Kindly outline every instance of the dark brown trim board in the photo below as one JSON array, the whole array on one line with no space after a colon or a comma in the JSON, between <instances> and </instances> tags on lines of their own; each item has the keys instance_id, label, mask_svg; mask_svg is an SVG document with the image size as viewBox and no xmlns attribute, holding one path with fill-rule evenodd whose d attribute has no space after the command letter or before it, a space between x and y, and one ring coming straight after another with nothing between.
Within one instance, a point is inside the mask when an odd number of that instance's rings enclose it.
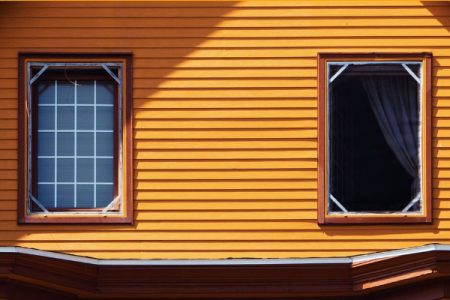
<instances>
[{"instance_id":1,"label":"dark brown trim board","mask_svg":"<svg viewBox=\"0 0 450 300\"><path fill-rule=\"evenodd\" d=\"M202 260L101 260L16 247L0 247L0 284L12 284L26 290L40 289L51 294L56 293L68 298L99 299L274 299L434 299L441 299L424 296L437 294L443 297L450 297L450 246L438 245L428 245L420 247L352 257L333 258L288 259Z\"/></svg>"},{"instance_id":2,"label":"dark brown trim board","mask_svg":"<svg viewBox=\"0 0 450 300\"><path fill-rule=\"evenodd\" d=\"M318 223L322 225L327 224L392 224L415 223L432 223L432 217L432 101L432 73L431 69L432 57L431 53L319 53L317 61L318 67L318 162ZM424 204L425 208L419 213L404 214L400 213L396 214L377 214L373 213L343 214L329 214L327 207L328 196L327 191L327 95L327 62L336 61L340 62L351 61L419 61L423 63L424 67L424 91L422 91L422 129L422 173Z\"/></svg>"},{"instance_id":3,"label":"dark brown trim board","mask_svg":"<svg viewBox=\"0 0 450 300\"><path fill-rule=\"evenodd\" d=\"M19 53L19 82L18 86L19 106L19 119L18 124L19 138L19 165L18 188L18 222L21 224L29 224L56 223L60 224L81 223L100 223L104 224L117 223L132 223L133 219L133 180L132 141L132 53L26 53ZM122 62L124 66L123 71L123 110L122 114L123 126L121 140L122 138L123 156L122 176L123 194L123 213L111 214L102 214L100 210L92 210L90 214L72 214L73 210L69 210L56 214L36 214L27 207L27 123L28 121L26 112L27 78L27 72L26 68L27 62ZM117 152L118 138L115 138L115 159L117 162ZM118 174L116 170L114 178L116 183ZM53 74L44 74L44 76L60 76ZM88 73L87 76L101 76ZM80 212L84 212L88 210L80 210ZM119 111L115 109L116 114ZM116 210L112 207L112 211Z\"/></svg>"}]
</instances>

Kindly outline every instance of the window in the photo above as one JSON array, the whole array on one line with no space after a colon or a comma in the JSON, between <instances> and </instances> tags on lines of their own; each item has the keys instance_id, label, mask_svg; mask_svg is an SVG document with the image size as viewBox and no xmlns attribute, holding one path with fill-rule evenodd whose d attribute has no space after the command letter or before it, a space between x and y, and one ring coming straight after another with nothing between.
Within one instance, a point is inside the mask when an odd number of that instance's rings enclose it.
<instances>
[{"instance_id":1,"label":"window","mask_svg":"<svg viewBox=\"0 0 450 300\"><path fill-rule=\"evenodd\" d=\"M20 174L19 181L19 223L128 223L132 221L131 101L130 97L131 85L131 56L126 54L110 55L75 55L21 54L19 58L19 96L20 100L19 115Z\"/></svg>"},{"instance_id":2,"label":"window","mask_svg":"<svg viewBox=\"0 0 450 300\"><path fill-rule=\"evenodd\" d=\"M431 172L431 54L369 54L365 55L339 54L319 54L319 205L318 218L320 224L343 223L377 223L432 222Z\"/></svg>"}]
</instances>

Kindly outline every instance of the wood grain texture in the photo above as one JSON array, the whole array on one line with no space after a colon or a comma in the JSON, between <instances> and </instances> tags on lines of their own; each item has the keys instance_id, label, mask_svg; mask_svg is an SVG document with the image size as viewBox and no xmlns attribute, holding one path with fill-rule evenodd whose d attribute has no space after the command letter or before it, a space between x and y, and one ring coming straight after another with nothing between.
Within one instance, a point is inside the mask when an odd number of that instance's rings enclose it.
<instances>
[{"instance_id":1,"label":"wood grain texture","mask_svg":"<svg viewBox=\"0 0 450 300\"><path fill-rule=\"evenodd\" d=\"M15 245L106 258L209 258L339 256L420 245L432 242L450 243L450 7L447 2L425 1L319 1L182 1L62 3L48 2L2 3L0 13L0 166L0 245L9 246ZM74 225L30 226L17 225L18 145L17 139L18 93L17 56L20 51L61 52L133 52L133 111L134 225L109 225L87 226ZM430 225L336 226L330 228L317 226L318 129L317 124L317 56L318 52L431 52L433 56L433 132L432 146L434 223Z\"/></svg>"}]
</instances>

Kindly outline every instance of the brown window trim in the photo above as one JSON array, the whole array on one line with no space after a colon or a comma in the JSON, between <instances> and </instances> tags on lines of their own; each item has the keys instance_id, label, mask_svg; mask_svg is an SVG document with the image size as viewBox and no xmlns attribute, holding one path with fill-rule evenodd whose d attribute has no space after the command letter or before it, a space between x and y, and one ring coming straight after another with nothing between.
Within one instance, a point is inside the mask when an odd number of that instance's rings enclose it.
<instances>
[{"instance_id":1,"label":"brown window trim","mask_svg":"<svg viewBox=\"0 0 450 300\"><path fill-rule=\"evenodd\" d=\"M131 224L133 220L133 178L132 149L132 53L87 53L83 54L77 53L19 53L19 116L18 120L19 142L19 165L18 188L18 224L26 224L57 223L61 224L70 223L78 224L87 223L123 223ZM103 213L97 209L83 209L77 210L69 209L56 213L33 213L28 206L27 169L28 136L27 100L27 71L27 62L47 62L52 63L56 62L69 63L89 62L94 63L122 63L123 76L122 87L122 160L122 182L123 190L122 209L112 208L109 213ZM116 155L118 151L117 138L115 138L115 171L114 181L116 195L118 182L118 155ZM47 79L58 78L58 75L44 73L40 79ZM115 97L114 113L118 116L117 101L118 97ZM114 131L119 135L117 120L114 124ZM93 76L99 79L103 77L91 73L88 79ZM116 95L120 86L116 85ZM86 79L82 75L80 79Z\"/></svg>"},{"instance_id":2,"label":"brown window trim","mask_svg":"<svg viewBox=\"0 0 450 300\"><path fill-rule=\"evenodd\" d=\"M320 225L327 224L392 224L415 223L432 223L432 145L432 116L431 112L432 102L432 95L431 91L432 81L432 53L318 53L318 60L318 159L318 222ZM334 61L403 61L419 61L423 63L424 69L422 107L422 164L423 196L424 194L423 204L425 207L422 213L414 214L338 214L328 214L327 209L328 204L327 173L327 70L327 62Z\"/></svg>"}]
</instances>

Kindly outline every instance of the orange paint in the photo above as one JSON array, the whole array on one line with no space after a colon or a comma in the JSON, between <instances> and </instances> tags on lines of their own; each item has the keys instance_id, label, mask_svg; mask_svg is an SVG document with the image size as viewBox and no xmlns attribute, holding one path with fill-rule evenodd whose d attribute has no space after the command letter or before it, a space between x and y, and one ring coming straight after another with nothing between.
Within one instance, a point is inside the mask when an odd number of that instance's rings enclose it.
<instances>
[{"instance_id":1,"label":"orange paint","mask_svg":"<svg viewBox=\"0 0 450 300\"><path fill-rule=\"evenodd\" d=\"M450 123L450 6L449 2L403 1L230 1L140 2L43 2L1 3L0 15L0 246L20 246L106 258L204 258L345 256L382 250L402 248L431 243L450 243L450 143L448 139ZM133 52L134 153L134 225L17 225L17 137L17 57L19 51L60 52ZM317 52L333 52L431 52L433 56L433 187L434 221L432 225L317 226Z\"/></svg>"}]
</instances>

